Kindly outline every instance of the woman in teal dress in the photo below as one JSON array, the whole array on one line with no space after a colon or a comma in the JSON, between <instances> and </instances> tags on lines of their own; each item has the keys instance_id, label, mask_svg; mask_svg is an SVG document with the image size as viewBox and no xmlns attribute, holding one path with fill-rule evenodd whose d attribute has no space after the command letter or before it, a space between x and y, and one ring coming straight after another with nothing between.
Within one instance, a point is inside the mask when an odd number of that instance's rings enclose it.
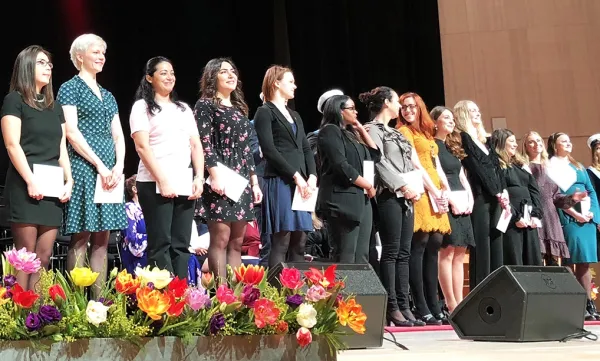
<instances>
[{"instance_id":1,"label":"woman in teal dress","mask_svg":"<svg viewBox=\"0 0 600 361\"><path fill-rule=\"evenodd\" d=\"M568 184L573 182L568 189L561 189L567 196L579 191L587 191L590 201L589 211L582 209L582 202L566 210L558 209L559 216L570 255L570 259L565 259L565 263L571 267L577 279L585 290L588 296L588 305L591 301L591 283L592 279L589 264L598 262L597 253L596 228L600 221L600 209L594 188L584 167L571 156L572 146L568 135L559 132L551 135L548 140L548 154L551 158L549 168L552 174L560 174L563 180L569 180ZM593 316L586 309L585 314L586 319L593 320Z\"/></svg>"},{"instance_id":2,"label":"woman in teal dress","mask_svg":"<svg viewBox=\"0 0 600 361\"><path fill-rule=\"evenodd\" d=\"M100 272L93 289L97 297L106 277L107 259L107 247L110 230L121 230L127 227L124 199L119 203L94 203L94 196L98 174L104 190L112 190L122 182L125 148L124 139L115 99L113 95L96 82L96 74L101 72L105 61L106 43L98 36L91 34L84 34L75 39L70 50L71 60L80 73L60 86L57 101L62 105L66 122L69 155L71 162L74 184L71 201L66 205L63 229L64 235L72 235L67 260L68 269L83 266L86 258L88 240L91 245L90 266L94 272Z\"/></svg>"}]
</instances>

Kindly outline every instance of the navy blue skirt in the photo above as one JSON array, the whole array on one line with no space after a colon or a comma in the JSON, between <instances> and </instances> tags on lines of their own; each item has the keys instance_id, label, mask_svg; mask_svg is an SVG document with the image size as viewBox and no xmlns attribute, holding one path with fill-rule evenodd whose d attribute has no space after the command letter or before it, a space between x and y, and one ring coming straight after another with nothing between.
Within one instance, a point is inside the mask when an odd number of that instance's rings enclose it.
<instances>
[{"instance_id":1,"label":"navy blue skirt","mask_svg":"<svg viewBox=\"0 0 600 361\"><path fill-rule=\"evenodd\" d=\"M263 187L262 234L274 234L280 232L304 231L309 232L313 230L312 218L310 212L292 210L292 201L296 186L295 183L290 184L286 184L282 178L278 177L263 179Z\"/></svg>"}]
</instances>

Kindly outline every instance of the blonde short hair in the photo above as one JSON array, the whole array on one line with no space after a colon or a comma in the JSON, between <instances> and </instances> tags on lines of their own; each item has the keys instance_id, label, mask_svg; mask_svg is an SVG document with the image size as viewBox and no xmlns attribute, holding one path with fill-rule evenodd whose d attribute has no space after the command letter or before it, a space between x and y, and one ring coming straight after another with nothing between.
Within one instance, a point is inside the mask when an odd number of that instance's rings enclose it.
<instances>
[{"instance_id":1,"label":"blonde short hair","mask_svg":"<svg viewBox=\"0 0 600 361\"><path fill-rule=\"evenodd\" d=\"M94 44L99 44L103 46L106 51L107 46L106 42L100 37L94 34L83 34L76 38L73 42L70 49L70 58L77 70L81 70L81 65L77 58L77 54L85 53L90 46Z\"/></svg>"}]
</instances>

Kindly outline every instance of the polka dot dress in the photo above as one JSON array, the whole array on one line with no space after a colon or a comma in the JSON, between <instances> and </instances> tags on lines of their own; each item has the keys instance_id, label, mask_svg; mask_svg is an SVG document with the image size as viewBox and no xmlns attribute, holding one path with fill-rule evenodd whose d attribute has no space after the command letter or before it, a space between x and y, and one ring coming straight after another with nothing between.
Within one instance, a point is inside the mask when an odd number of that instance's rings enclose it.
<instances>
[{"instance_id":1,"label":"polka dot dress","mask_svg":"<svg viewBox=\"0 0 600 361\"><path fill-rule=\"evenodd\" d=\"M116 160L115 145L112 137L111 128L112 119L118 112L116 101L112 94L104 88L100 87L102 99L98 98L92 90L78 75L61 85L58 93L57 100L61 105L77 106L78 128L91 148L109 170L115 166ZM93 203L97 173L95 167L74 150L70 143L68 149L74 183L71 200L66 204L63 234L68 235L85 231L94 232L109 230L120 230L126 228L127 224L124 202L117 204L97 204Z\"/></svg>"}]
</instances>

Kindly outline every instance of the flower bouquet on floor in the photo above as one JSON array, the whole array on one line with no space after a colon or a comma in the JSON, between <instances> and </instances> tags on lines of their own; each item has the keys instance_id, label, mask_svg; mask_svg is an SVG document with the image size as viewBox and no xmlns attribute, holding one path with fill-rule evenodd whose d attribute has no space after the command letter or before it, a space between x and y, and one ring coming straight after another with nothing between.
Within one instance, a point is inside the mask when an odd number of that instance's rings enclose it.
<instances>
[{"instance_id":1,"label":"flower bouquet on floor","mask_svg":"<svg viewBox=\"0 0 600 361\"><path fill-rule=\"evenodd\" d=\"M279 278L282 288L267 284L265 268L257 266L244 266L234 269L228 268L227 277L221 284L216 284L212 274L204 274L198 286L188 285L187 281L171 275L168 271L155 268L137 268L134 275L113 268L97 299L90 299L88 288L94 284L98 275L86 267L76 268L65 274L59 272L41 270L40 279L34 290L25 290L15 281L17 272L35 273L40 267L36 255L23 249L5 252L3 259L4 278L0 287L0 340L36 340L71 341L82 338L111 338L128 339L135 343L142 337L175 336L187 341L197 336L213 336L294 334L300 347L305 347L312 342L313 336L325 337L332 353L345 348L338 337L345 334L345 326L358 333L364 333L366 317L353 295L343 295L344 283L336 278L334 265L323 271L312 268L303 274L298 269L284 269Z\"/></svg>"}]
</instances>

